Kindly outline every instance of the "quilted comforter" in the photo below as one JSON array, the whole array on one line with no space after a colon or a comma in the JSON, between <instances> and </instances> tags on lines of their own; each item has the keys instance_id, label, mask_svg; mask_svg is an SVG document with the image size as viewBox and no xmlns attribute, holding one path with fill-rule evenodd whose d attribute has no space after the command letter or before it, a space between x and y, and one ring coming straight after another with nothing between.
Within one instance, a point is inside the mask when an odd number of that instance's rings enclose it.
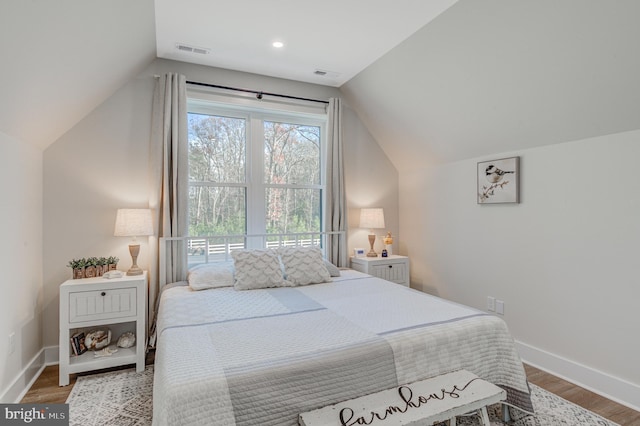
<instances>
[{"instance_id":1,"label":"quilted comforter","mask_svg":"<svg viewBox=\"0 0 640 426\"><path fill-rule=\"evenodd\" d=\"M459 369L465 369L507 390L508 402L532 410L526 375L505 323L500 319L482 312L354 271L343 271L343 276L333 282L300 287L237 291L230 287L195 292L185 285L163 291L157 325L158 339L155 362L153 425L296 425L299 413Z\"/></svg>"}]
</instances>

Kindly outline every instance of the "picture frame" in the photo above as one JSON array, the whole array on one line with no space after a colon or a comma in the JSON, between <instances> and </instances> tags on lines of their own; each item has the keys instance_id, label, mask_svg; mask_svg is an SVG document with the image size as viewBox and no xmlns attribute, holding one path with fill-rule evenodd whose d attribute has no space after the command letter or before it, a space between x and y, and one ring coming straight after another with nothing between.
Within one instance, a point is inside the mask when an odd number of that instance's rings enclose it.
<instances>
[{"instance_id":1,"label":"picture frame","mask_svg":"<svg viewBox=\"0 0 640 426\"><path fill-rule=\"evenodd\" d=\"M519 162L520 157L512 157L480 162L477 163L477 204L520 203L519 184L520 177Z\"/></svg>"},{"instance_id":2,"label":"picture frame","mask_svg":"<svg viewBox=\"0 0 640 426\"><path fill-rule=\"evenodd\" d=\"M365 249L363 248L354 248L354 256L357 257L365 257Z\"/></svg>"}]
</instances>

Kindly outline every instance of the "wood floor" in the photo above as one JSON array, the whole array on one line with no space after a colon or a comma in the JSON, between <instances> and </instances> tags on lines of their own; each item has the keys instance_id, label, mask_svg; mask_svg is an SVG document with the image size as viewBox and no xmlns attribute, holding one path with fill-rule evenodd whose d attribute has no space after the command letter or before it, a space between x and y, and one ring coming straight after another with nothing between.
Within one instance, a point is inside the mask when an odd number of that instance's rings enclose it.
<instances>
[{"instance_id":1,"label":"wood floor","mask_svg":"<svg viewBox=\"0 0 640 426\"><path fill-rule=\"evenodd\" d=\"M565 399L592 411L622 426L640 426L640 413L602 397L533 367L524 365L530 382ZM69 386L63 387L58 387L58 365L47 367L24 397L21 402L26 403L65 403L76 379L73 375Z\"/></svg>"},{"instance_id":2,"label":"wood floor","mask_svg":"<svg viewBox=\"0 0 640 426\"><path fill-rule=\"evenodd\" d=\"M614 402L594 393L577 386L531 366L525 364L525 368L529 382L587 409L622 426L640 426L640 413L620 404Z\"/></svg>"}]
</instances>

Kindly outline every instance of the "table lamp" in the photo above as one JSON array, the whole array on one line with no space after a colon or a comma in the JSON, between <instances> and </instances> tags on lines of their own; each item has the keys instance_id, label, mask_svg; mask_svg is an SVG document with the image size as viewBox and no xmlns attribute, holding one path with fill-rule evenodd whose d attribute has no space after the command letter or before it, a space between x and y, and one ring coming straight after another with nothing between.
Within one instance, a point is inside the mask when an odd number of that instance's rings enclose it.
<instances>
[{"instance_id":1,"label":"table lamp","mask_svg":"<svg viewBox=\"0 0 640 426\"><path fill-rule=\"evenodd\" d=\"M361 209L360 220L360 228L370 228L370 233L368 237L370 245L370 250L366 256L369 257L376 257L378 256L374 249L375 235L373 229L385 228L383 208L365 208Z\"/></svg>"},{"instance_id":2,"label":"table lamp","mask_svg":"<svg viewBox=\"0 0 640 426\"><path fill-rule=\"evenodd\" d=\"M151 211L150 209L118 209L116 218L114 236L126 236L133 237L133 244L129 244L129 249L132 259L132 267L127 271L126 275L140 275L144 272L138 267L137 260L140 249L140 245L136 243L136 237L141 236L148 236L153 235L153 229Z\"/></svg>"}]
</instances>

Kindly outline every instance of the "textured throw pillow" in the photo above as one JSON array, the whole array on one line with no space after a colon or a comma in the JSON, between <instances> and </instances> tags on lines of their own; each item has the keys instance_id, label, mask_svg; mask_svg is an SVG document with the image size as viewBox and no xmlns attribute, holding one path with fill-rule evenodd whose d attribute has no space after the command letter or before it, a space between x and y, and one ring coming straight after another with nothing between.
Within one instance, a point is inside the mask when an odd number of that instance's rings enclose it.
<instances>
[{"instance_id":1,"label":"textured throw pillow","mask_svg":"<svg viewBox=\"0 0 640 426\"><path fill-rule=\"evenodd\" d=\"M325 265L320 249L317 247L282 247L278 249L284 268L287 280L294 285L304 285L331 281L331 277Z\"/></svg>"},{"instance_id":2,"label":"textured throw pillow","mask_svg":"<svg viewBox=\"0 0 640 426\"><path fill-rule=\"evenodd\" d=\"M195 290L201 290L213 288L226 287L234 285L234 268L232 262L221 262L217 263L212 263L195 266L189 270L187 277L188 282L190 287Z\"/></svg>"},{"instance_id":3,"label":"textured throw pillow","mask_svg":"<svg viewBox=\"0 0 640 426\"><path fill-rule=\"evenodd\" d=\"M331 277L341 277L339 268L327 260L324 260L324 264Z\"/></svg>"},{"instance_id":4,"label":"textured throw pillow","mask_svg":"<svg viewBox=\"0 0 640 426\"><path fill-rule=\"evenodd\" d=\"M235 273L235 281L234 288L237 290L245 290L265 288L286 286L290 285L283 277L279 259L276 251L269 249L247 249L245 250L235 250L231 252L232 257L234 261Z\"/></svg>"}]
</instances>

